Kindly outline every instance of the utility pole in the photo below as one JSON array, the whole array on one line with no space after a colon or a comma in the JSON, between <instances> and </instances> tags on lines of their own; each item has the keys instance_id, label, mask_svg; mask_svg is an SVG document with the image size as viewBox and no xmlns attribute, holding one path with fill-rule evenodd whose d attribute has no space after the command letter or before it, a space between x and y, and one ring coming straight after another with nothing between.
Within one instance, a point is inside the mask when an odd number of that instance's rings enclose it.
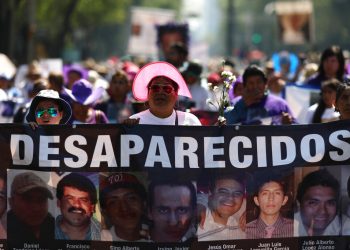
<instances>
[{"instance_id":1,"label":"utility pole","mask_svg":"<svg viewBox=\"0 0 350 250\"><path fill-rule=\"evenodd\" d=\"M234 23L235 15L234 4L234 0L226 0L228 1L228 5L226 15L227 22L226 25L227 25L226 30L226 56L232 57L231 56L233 55L234 45L234 36L235 26L234 28L235 21Z\"/></svg>"},{"instance_id":2,"label":"utility pole","mask_svg":"<svg viewBox=\"0 0 350 250\"><path fill-rule=\"evenodd\" d=\"M10 15L9 26L8 45L8 56L13 59L15 56L15 45L14 47L15 41L16 30L15 19L15 1L9 1L9 11Z\"/></svg>"},{"instance_id":3,"label":"utility pole","mask_svg":"<svg viewBox=\"0 0 350 250\"><path fill-rule=\"evenodd\" d=\"M34 50L35 48L34 44L34 40L36 28L36 21L35 17L36 13L36 0L29 0L28 2L27 0L28 16L28 20L27 47L27 62L29 63L33 60L35 56L35 52Z\"/></svg>"}]
</instances>

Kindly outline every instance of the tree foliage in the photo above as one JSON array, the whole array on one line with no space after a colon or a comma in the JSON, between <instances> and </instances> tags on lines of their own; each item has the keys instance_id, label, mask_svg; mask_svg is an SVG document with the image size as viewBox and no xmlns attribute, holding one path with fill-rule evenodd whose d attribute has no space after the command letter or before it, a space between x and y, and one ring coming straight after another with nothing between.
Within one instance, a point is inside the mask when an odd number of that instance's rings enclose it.
<instances>
[{"instance_id":1,"label":"tree foliage","mask_svg":"<svg viewBox=\"0 0 350 250\"><path fill-rule=\"evenodd\" d=\"M0 51L10 54L17 62L25 62L29 41L32 39L36 45L45 50L45 56L52 57L61 57L65 48L70 47L74 47L84 52L86 56L93 55L99 55L102 57L117 51L122 54L126 47L128 32L131 6L136 5L141 6L174 9L179 9L181 1L155 0L152 1L142 0L46 0L12 0L8 1L0 1L1 13L0 33L4 35L14 32L16 39L16 45L12 52L9 45L15 41L4 40L0 44ZM33 14L33 18L30 21L29 14ZM33 13L29 13L32 6Z\"/></svg>"},{"instance_id":2,"label":"tree foliage","mask_svg":"<svg viewBox=\"0 0 350 250\"><path fill-rule=\"evenodd\" d=\"M121 56L125 53L130 32L130 12L131 6L139 6L180 10L182 1L155 0L27 0L0 0L0 52L7 54L17 62L26 62L30 50L44 49L47 57L61 57L64 50L70 48L81 51L83 57L90 56L104 58L109 55L113 54ZM231 30L226 26L228 11L228 2L232 1L234 5L234 14L233 40L235 48L242 48L251 49L255 46L269 53L286 48L278 41L278 29L275 14L269 15L265 12L265 6L274 0L216 0L222 11L223 21L221 35ZM349 50L350 30L348 23L348 15L350 8L350 0L313 0L314 10L313 16L315 40L308 45L291 48L295 50L323 49L331 44L338 44L344 48ZM260 34L262 39L261 43L255 45L251 43L252 34ZM226 46L223 38L219 37L215 43L218 48ZM30 43L35 44L34 48L29 46ZM35 50L34 55L41 56ZM29 11L33 6L34 11Z\"/></svg>"}]
</instances>

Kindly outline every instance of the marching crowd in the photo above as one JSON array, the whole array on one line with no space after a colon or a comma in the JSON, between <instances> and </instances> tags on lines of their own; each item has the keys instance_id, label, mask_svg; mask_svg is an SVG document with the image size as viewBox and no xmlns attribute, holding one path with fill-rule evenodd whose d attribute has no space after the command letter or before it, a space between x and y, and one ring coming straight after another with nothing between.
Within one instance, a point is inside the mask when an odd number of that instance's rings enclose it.
<instances>
[{"instance_id":1,"label":"marching crowd","mask_svg":"<svg viewBox=\"0 0 350 250\"><path fill-rule=\"evenodd\" d=\"M66 69L66 74L52 72L45 78L38 64L34 62L29 66L24 79L15 86L6 76L0 76L1 116L14 123L27 123L34 129L42 125L67 124L97 124L122 123L127 125L146 124L182 126L187 125L195 126L206 125L259 124L282 125L303 123L308 124L350 119L350 89L343 52L338 46L331 46L323 51L318 65L303 62L301 54L299 66L294 74L290 74L287 54L280 55L280 71L276 72L272 61L263 62L262 68L256 65L247 65L240 74L233 62L228 60L208 68L207 77L203 78L204 66L197 62L188 60L188 51L180 44L174 44L164 61L141 63L126 61L119 63L111 70L103 70L96 65L86 64L85 68L73 66ZM209 181L207 193L197 194L193 182L176 180L172 178L149 182L147 200L146 191L136 175L124 173L114 174L101 178L99 196L95 187L85 175L69 174L62 178L57 185L56 196L61 215L54 219L47 210L23 217L34 205L38 207L53 196L46 183L32 173L22 173L14 177L11 186L10 210L7 219L12 221L7 233L16 241L19 237L16 233L20 227L23 235L28 235L34 239L77 239L84 240L99 239L107 241L144 241L165 242L186 241L198 233L198 240L206 240L327 235L341 235L336 213L339 194L339 182L325 170L318 170L306 176L299 186L296 195L301 208L292 220L282 216L280 209L287 204L289 196L286 183L268 173L258 173L253 199L259 210L258 217L247 224L239 222L241 218L246 216L246 202L244 181L239 174L215 176ZM285 86L291 82L319 90L320 96L307 110L305 117L295 117L285 98ZM98 201L103 213L109 219L110 227L100 231L99 224L93 217ZM206 100L218 98L223 94L227 94L227 108L221 120L217 114L220 105L211 104ZM227 93L223 93L222 71L236 77ZM196 209L202 213L201 221L197 232L192 223ZM145 220L152 221L146 236L141 234ZM275 196L276 205L266 205L267 196ZM26 227L35 229L34 233L23 231ZM319 198L322 205L310 204ZM316 210L325 213L318 219ZM315 206L323 206L323 210L314 209ZM207 112L208 116L202 116L201 111ZM52 231L44 230L48 224ZM227 202L233 203L228 208Z\"/></svg>"},{"instance_id":2,"label":"marching crowd","mask_svg":"<svg viewBox=\"0 0 350 250\"><path fill-rule=\"evenodd\" d=\"M231 60L204 65L196 61L188 61L188 51L179 43L171 45L171 53L161 62L143 62L121 61L109 67L88 61L81 65L66 66L63 72L45 72L37 62L31 62L21 80L16 77L9 78L4 74L0 74L0 117L2 122L25 123L37 123L39 118L44 124L50 122L43 117L58 119L62 110L67 117L60 124L132 123L130 119L141 119L140 123L169 124L166 120L172 115L186 120L186 124L193 125L199 122L203 125L215 125L219 103L209 101L219 99L222 94L227 94L225 118L225 124L306 124L334 121L348 116L347 109L343 107L340 96L342 87L347 87L348 76L346 59L342 50L337 46L332 46L324 50L320 57L319 64L308 63L304 55L299 55L298 67L291 74L289 52L281 52L278 60L259 61L259 66L252 64L245 66L241 69ZM286 86L291 83L320 91L320 96L310 100L310 108L306 102L302 112L296 117L286 101ZM47 95L65 102L65 110L49 109L38 107L42 112L36 113L36 101L31 105L32 101ZM235 80L228 89L227 93L223 93L223 82L222 72L228 72L235 76ZM157 121L149 120L150 114L162 119ZM170 105L162 104L160 96ZM200 119L194 122L192 114ZM145 122L140 116L146 116ZM163 84L170 87L163 88ZM188 117L192 117L190 122Z\"/></svg>"}]
</instances>

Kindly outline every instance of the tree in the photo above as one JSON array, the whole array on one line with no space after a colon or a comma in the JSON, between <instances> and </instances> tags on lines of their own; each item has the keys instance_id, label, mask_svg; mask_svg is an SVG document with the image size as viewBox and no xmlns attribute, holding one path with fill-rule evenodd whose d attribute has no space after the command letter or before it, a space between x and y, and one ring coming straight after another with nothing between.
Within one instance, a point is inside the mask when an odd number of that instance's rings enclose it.
<instances>
[{"instance_id":1,"label":"tree","mask_svg":"<svg viewBox=\"0 0 350 250\"><path fill-rule=\"evenodd\" d=\"M122 54L125 50L128 39L129 18L130 8L133 5L149 6L156 7L178 9L181 1L153 0L155 1L137 0L65 0L6 0L0 2L0 38L0 52L7 54L15 61L19 64L24 63L36 58L45 57L61 57L65 48L71 47L81 51L84 57L93 56L99 56L102 58L114 53ZM27 16L33 16L31 19Z\"/></svg>"}]
</instances>

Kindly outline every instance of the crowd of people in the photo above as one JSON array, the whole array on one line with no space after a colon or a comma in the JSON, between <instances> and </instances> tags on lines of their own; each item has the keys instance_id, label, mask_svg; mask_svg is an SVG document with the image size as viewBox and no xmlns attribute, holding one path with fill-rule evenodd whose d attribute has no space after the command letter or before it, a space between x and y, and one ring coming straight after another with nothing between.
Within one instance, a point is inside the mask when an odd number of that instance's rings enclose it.
<instances>
[{"instance_id":1,"label":"crowd of people","mask_svg":"<svg viewBox=\"0 0 350 250\"><path fill-rule=\"evenodd\" d=\"M219 106L207 100L217 99L222 94L223 86L222 72L229 72L236 76L236 80L230 88L228 95L228 106L235 107L228 110L225 115L227 125L234 124L310 124L338 120L341 116L336 107L336 94L338 87L348 81L347 62L342 49L338 46L331 46L325 49L320 56L319 65L313 62L309 62L304 54L299 54L299 64L295 71L291 72L290 52L282 51L278 56L278 60L274 60L275 54L270 60L258 61L258 65L240 63L240 68L230 59L206 65L197 61L188 59L188 52L185 46L180 43L176 43L171 46L169 55L161 62L143 62L119 61L101 69L100 65L90 60L79 66L75 65L65 66L63 72L45 72L36 61L27 66L26 73L22 74L22 78L14 77L10 78L0 72L0 85L1 95L0 116L2 122L25 123L30 122L33 127L33 117L25 119L29 112L30 103L40 91L45 90L57 91L60 98L67 102L71 108L73 114L64 124L71 124L122 123L126 121L130 124L130 117L139 118L140 112L147 110L143 115L149 113L164 118L172 114L171 109L182 115L179 111L186 112L186 116L193 114L198 117L202 125L214 125ZM286 100L286 86L291 83L318 90L321 95L304 104L303 111L296 117ZM172 108L168 110L158 103L152 104L153 99L144 97L149 93L151 98L154 93L160 93L172 98ZM157 86L162 85L164 81L172 84L172 89L151 87L155 81Z\"/></svg>"},{"instance_id":2,"label":"crowd of people","mask_svg":"<svg viewBox=\"0 0 350 250\"><path fill-rule=\"evenodd\" d=\"M39 66L34 63L28 67L28 72L18 86L13 85L10 79L0 75L0 86L5 95L1 107L1 115L17 123L28 123L33 130L43 125L74 124L96 124L121 123L130 126L140 124L184 126L249 124L280 125L308 124L350 119L350 83L345 68L346 62L342 50L336 45L324 50L317 69L312 69L314 74L310 74L308 64L301 64L293 76L289 73L286 55L281 55L281 72L275 71L271 61L266 61L262 68L257 65L247 65L240 74L234 63L227 60L214 69L209 67L208 77L203 78L204 65L188 60L188 51L180 44L173 44L171 56L164 61L150 62L138 65L134 62L122 62L111 71L97 71L75 67L67 68L66 74L50 72L47 78L42 75ZM99 188L85 175L76 173L66 175L58 182L56 192L57 206L60 212L55 219L48 211L48 199L54 199L53 193L42 179L31 172L22 173L15 176L11 184L10 208L7 217L9 224L7 239L18 240L18 231L26 240L41 239L48 242L52 239L120 241L183 242L198 236L199 241L213 240L244 239L303 236L338 235L347 230L345 222L342 229L338 215L339 183L328 171L321 169L306 175L298 187L295 200L300 209L290 218L281 212L291 199L286 181L271 175L252 181L255 185L251 194L257 212L255 218L247 223L246 177L241 175L214 175L207 182L207 192L198 193L192 181L161 178L157 180L150 180L147 190L138 177L130 173L116 173L100 177ZM295 116L284 97L285 85L291 81L318 89L320 93L317 102L307 107L307 116L302 120ZM210 105L207 100L221 94L223 87L222 72L228 72L237 77L227 94L230 108L225 111L224 120L217 121L218 106ZM98 202L104 219L104 228L94 217ZM214 119L199 115L199 110L213 115ZM215 88L207 88L208 80ZM195 224L198 215L200 221L199 225ZM315 214L323 212L319 219Z\"/></svg>"}]
</instances>

